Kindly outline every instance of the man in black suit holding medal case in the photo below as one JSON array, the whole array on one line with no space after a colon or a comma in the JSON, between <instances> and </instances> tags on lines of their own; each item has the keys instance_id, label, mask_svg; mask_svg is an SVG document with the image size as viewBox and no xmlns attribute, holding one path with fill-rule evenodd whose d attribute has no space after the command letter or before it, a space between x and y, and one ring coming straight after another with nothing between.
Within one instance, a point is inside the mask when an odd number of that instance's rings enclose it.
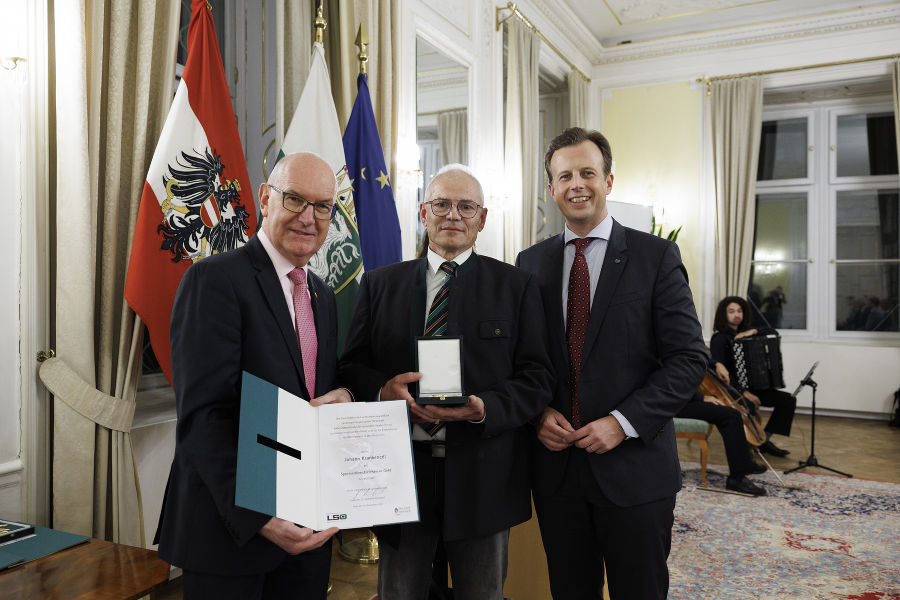
<instances>
[{"instance_id":1,"label":"man in black suit holding medal case","mask_svg":"<svg viewBox=\"0 0 900 600\"><path fill-rule=\"evenodd\" d=\"M550 402L550 380L546 330L540 295L532 276L509 265L473 252L477 235L484 227L488 212L478 180L462 165L447 165L430 182L419 214L428 236L427 256L364 273L338 377L352 389L357 400L407 400L414 425L412 435L421 522L377 528L380 545L378 589L380 598L419 600L427 596L437 544L442 543L450 565L455 600L501 600L506 571L509 528L531 518L528 459L528 424ZM423 336L461 336L463 388L467 402L455 407L416 403L414 384L423 376L416 371L416 337Z\"/></svg>"}]
</instances>

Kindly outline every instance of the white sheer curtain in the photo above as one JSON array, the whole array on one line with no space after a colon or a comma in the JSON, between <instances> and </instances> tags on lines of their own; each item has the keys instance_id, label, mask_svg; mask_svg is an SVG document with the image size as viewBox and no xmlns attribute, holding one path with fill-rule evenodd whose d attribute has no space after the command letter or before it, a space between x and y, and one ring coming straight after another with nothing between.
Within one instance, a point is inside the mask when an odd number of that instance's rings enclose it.
<instances>
[{"instance_id":1,"label":"white sheer curtain","mask_svg":"<svg viewBox=\"0 0 900 600\"><path fill-rule=\"evenodd\" d=\"M570 71L567 76L569 96L569 104L570 126L576 126L584 128L588 128L589 108L588 109L589 93L589 82L583 78L580 74L575 71Z\"/></svg>"},{"instance_id":2,"label":"white sheer curtain","mask_svg":"<svg viewBox=\"0 0 900 600\"><path fill-rule=\"evenodd\" d=\"M139 0L58 0L54 5L55 83L56 161L56 247L55 258L56 320L55 347L58 357L42 365L41 378L54 395L53 452L53 527L137 546L144 546L140 491L129 433L140 366L141 324L123 301L124 280L139 200L150 159L172 98L180 1L143 2Z\"/></svg>"},{"instance_id":3,"label":"white sheer curtain","mask_svg":"<svg viewBox=\"0 0 900 600\"><path fill-rule=\"evenodd\" d=\"M443 164L459 163L467 164L468 158L467 111L464 109L444 112L437 114L437 124L442 160Z\"/></svg>"},{"instance_id":4,"label":"white sheer curtain","mask_svg":"<svg viewBox=\"0 0 900 600\"><path fill-rule=\"evenodd\" d=\"M533 31L516 18L506 20L508 58L507 62L506 85L505 152L505 173L509 188L509 195L504 230L504 257L507 262L513 262L517 253L534 242L540 169L539 104L539 91L538 86L540 39Z\"/></svg>"},{"instance_id":5,"label":"white sheer curtain","mask_svg":"<svg viewBox=\"0 0 900 600\"><path fill-rule=\"evenodd\" d=\"M717 298L732 295L744 296L748 290L754 241L756 179L761 131L763 85L760 76L711 82L710 100L717 220L715 252Z\"/></svg>"}]
</instances>

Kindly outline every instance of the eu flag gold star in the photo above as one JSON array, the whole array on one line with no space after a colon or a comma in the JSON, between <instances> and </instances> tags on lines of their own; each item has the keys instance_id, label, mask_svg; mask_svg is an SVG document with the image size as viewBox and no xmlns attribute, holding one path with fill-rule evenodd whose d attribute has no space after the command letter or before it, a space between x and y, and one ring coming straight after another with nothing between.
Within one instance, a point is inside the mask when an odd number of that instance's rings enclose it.
<instances>
[{"instance_id":1,"label":"eu flag gold star","mask_svg":"<svg viewBox=\"0 0 900 600\"><path fill-rule=\"evenodd\" d=\"M388 176L382 171L380 171L380 176L375 179L381 184L379 189L383 189L386 185L389 185Z\"/></svg>"}]
</instances>

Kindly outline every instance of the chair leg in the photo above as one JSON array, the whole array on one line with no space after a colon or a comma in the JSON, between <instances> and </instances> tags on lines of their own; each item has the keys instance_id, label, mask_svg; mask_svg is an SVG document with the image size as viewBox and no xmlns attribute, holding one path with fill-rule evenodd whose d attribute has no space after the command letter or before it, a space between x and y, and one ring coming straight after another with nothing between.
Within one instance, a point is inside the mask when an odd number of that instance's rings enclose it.
<instances>
[{"instance_id":1,"label":"chair leg","mask_svg":"<svg viewBox=\"0 0 900 600\"><path fill-rule=\"evenodd\" d=\"M698 440L700 447L701 478L703 487L707 489L707 474L708 452L708 444L706 439Z\"/></svg>"}]
</instances>

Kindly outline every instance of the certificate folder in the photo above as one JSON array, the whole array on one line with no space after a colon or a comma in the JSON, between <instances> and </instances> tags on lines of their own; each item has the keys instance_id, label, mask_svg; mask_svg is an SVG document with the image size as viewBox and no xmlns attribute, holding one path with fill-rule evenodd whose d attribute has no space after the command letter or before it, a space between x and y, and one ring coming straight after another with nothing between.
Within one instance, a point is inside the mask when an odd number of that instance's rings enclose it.
<instances>
[{"instance_id":1,"label":"certificate folder","mask_svg":"<svg viewBox=\"0 0 900 600\"><path fill-rule=\"evenodd\" d=\"M331 404L313 407L307 401L249 373L243 372L235 499L237 505L319 530L337 526L342 529L357 528L419 520L409 428L408 409L404 400Z\"/></svg>"}]
</instances>

